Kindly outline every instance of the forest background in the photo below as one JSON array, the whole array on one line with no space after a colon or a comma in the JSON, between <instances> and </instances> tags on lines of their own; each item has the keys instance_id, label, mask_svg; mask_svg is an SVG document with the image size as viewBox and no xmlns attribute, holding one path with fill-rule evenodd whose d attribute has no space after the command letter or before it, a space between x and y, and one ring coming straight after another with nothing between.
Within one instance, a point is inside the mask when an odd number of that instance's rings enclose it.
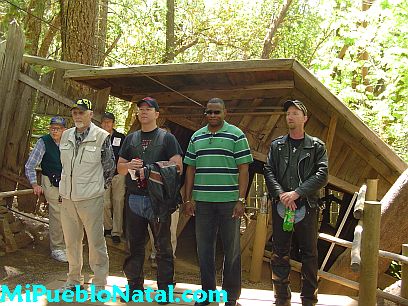
<instances>
[{"instance_id":1,"label":"forest background","mask_svg":"<svg viewBox=\"0 0 408 306\"><path fill-rule=\"evenodd\" d=\"M23 26L26 37L26 54L93 65L116 67L146 64L240 60L264 58L295 58L306 67L406 161L408 157L408 0L197 0L0 0L0 40L5 39L9 23L14 19ZM125 132L129 129L134 107L130 103L111 97L107 109L116 115L118 130ZM34 113L34 132L40 133L46 130L49 119ZM40 73L47 72L42 68L38 68Z\"/></svg>"}]
</instances>

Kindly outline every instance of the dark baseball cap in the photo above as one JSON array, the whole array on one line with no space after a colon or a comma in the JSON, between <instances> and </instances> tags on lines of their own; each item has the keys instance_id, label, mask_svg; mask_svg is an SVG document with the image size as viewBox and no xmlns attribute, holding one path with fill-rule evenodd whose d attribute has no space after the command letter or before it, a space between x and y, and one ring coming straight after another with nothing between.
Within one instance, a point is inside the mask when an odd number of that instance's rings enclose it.
<instances>
[{"instance_id":1,"label":"dark baseball cap","mask_svg":"<svg viewBox=\"0 0 408 306\"><path fill-rule=\"evenodd\" d=\"M302 102L298 100L288 100L284 103L283 107L285 112L287 111L290 106L294 106L303 112L306 117L307 115L307 109L303 103L304 102Z\"/></svg>"},{"instance_id":2,"label":"dark baseball cap","mask_svg":"<svg viewBox=\"0 0 408 306\"><path fill-rule=\"evenodd\" d=\"M90 110L92 110L92 102L90 100L86 99L79 99L72 105L71 110L75 108L78 108L85 111Z\"/></svg>"},{"instance_id":3,"label":"dark baseball cap","mask_svg":"<svg viewBox=\"0 0 408 306\"><path fill-rule=\"evenodd\" d=\"M55 124L61 125L65 127L66 123L65 119L61 117L57 116L56 117L52 117L50 121L50 125Z\"/></svg>"},{"instance_id":4,"label":"dark baseball cap","mask_svg":"<svg viewBox=\"0 0 408 306\"><path fill-rule=\"evenodd\" d=\"M113 113L109 112L105 112L102 116L102 120L105 119L109 119L113 120L114 123L115 121L115 117Z\"/></svg>"},{"instance_id":5,"label":"dark baseball cap","mask_svg":"<svg viewBox=\"0 0 408 306\"><path fill-rule=\"evenodd\" d=\"M154 98L150 97L146 97L137 102L137 106L139 107L143 102L150 106L150 107L155 108L156 111L159 111L159 106L157 102Z\"/></svg>"}]
</instances>

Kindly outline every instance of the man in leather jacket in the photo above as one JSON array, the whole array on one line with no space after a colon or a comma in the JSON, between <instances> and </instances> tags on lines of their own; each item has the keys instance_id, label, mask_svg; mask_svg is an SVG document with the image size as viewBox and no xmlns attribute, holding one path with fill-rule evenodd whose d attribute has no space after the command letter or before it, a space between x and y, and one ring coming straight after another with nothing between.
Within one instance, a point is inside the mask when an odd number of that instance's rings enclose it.
<instances>
[{"instance_id":1,"label":"man in leather jacket","mask_svg":"<svg viewBox=\"0 0 408 306\"><path fill-rule=\"evenodd\" d=\"M315 305L317 301L317 280L318 262L317 243L319 190L328 183L328 160L325 145L320 139L310 136L304 132L304 126L307 120L307 110L303 103L297 100L289 100L284 103L289 134L279 137L272 142L265 166L264 173L266 182L270 197L274 200L272 205L273 231L272 241L273 247L273 255L271 260L272 276L276 301L276 305L290 305L291 294L289 284L290 264L289 262L292 236L293 232L284 231L282 227L284 211L288 208L295 211L294 233L299 243L299 248L302 259L302 267L301 272L302 286L301 293L302 305Z\"/></svg>"}]
</instances>

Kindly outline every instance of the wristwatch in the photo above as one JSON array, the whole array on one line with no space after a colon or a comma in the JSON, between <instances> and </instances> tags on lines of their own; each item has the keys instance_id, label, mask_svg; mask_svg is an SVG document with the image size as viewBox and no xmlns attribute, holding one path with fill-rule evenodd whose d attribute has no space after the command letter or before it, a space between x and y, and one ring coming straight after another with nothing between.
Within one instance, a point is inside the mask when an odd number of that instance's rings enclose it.
<instances>
[{"instance_id":1,"label":"wristwatch","mask_svg":"<svg viewBox=\"0 0 408 306\"><path fill-rule=\"evenodd\" d=\"M246 199L242 197L243 198L239 198L238 201L242 203L244 206L246 203Z\"/></svg>"}]
</instances>

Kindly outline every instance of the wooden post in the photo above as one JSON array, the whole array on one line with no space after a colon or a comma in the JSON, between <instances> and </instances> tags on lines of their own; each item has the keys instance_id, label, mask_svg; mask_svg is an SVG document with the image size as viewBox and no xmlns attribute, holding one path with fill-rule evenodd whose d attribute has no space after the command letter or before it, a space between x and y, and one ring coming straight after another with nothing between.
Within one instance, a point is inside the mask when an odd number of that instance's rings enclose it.
<instances>
[{"instance_id":1,"label":"wooden post","mask_svg":"<svg viewBox=\"0 0 408 306\"><path fill-rule=\"evenodd\" d=\"M377 201L377 195L378 179L367 179L367 185L366 200L369 201Z\"/></svg>"},{"instance_id":2,"label":"wooden post","mask_svg":"<svg viewBox=\"0 0 408 306\"><path fill-rule=\"evenodd\" d=\"M402 268L401 287L401 297L408 299L408 264L406 263L402 263ZM403 244L402 247L402 255L404 256L408 256L408 244Z\"/></svg>"},{"instance_id":3,"label":"wooden post","mask_svg":"<svg viewBox=\"0 0 408 306\"><path fill-rule=\"evenodd\" d=\"M362 233L361 250L361 266L359 294L359 300L358 305L371 306L376 306L377 277L378 271L378 263L379 243L380 233L381 207L381 203L374 201L366 201L364 207L364 228Z\"/></svg>"},{"instance_id":4,"label":"wooden post","mask_svg":"<svg viewBox=\"0 0 408 306\"><path fill-rule=\"evenodd\" d=\"M255 239L253 247L251 264L250 271L250 281L255 282L260 282L261 277L263 258L265 247L265 243L267 231L267 221L268 217L267 202L267 198L266 194L262 197L262 202L260 210L257 216L257 220L255 234Z\"/></svg>"}]
</instances>

